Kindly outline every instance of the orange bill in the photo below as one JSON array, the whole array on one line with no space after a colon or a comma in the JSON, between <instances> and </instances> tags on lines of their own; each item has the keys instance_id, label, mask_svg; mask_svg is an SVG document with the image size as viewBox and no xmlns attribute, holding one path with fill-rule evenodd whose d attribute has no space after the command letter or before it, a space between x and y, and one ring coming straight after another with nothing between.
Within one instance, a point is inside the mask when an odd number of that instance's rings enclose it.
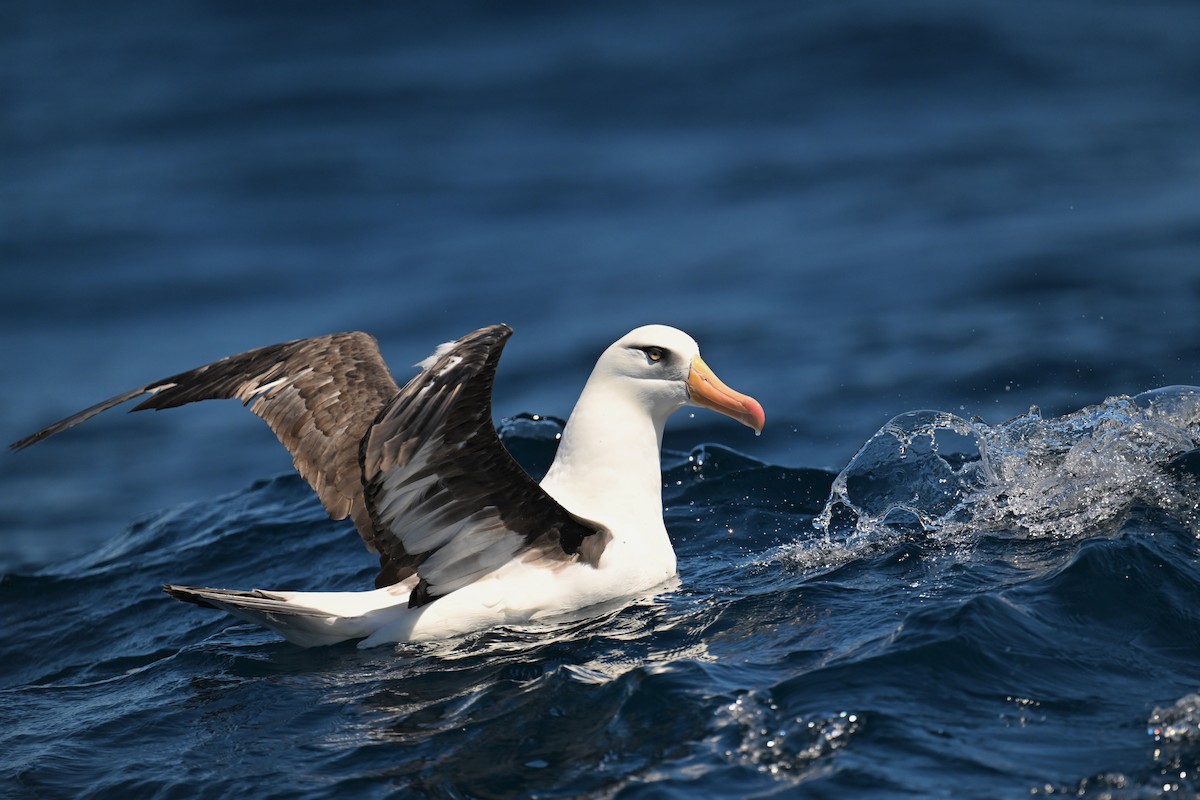
<instances>
[{"instance_id":1,"label":"orange bill","mask_svg":"<svg viewBox=\"0 0 1200 800\"><path fill-rule=\"evenodd\" d=\"M711 370L698 354L692 360L688 383L691 402L696 405L711 409L739 421L760 433L765 425L765 416L761 405L753 398L735 391L723 383Z\"/></svg>"}]
</instances>

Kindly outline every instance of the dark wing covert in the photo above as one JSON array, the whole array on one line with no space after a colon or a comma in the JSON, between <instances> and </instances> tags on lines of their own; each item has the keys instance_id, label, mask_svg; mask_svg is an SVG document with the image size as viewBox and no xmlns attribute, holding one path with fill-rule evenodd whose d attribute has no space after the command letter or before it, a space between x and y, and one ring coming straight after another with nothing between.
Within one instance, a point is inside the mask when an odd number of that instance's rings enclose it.
<instances>
[{"instance_id":1,"label":"dark wing covert","mask_svg":"<svg viewBox=\"0 0 1200 800\"><path fill-rule=\"evenodd\" d=\"M504 346L513 331L506 325L496 325L473 332L438 353L437 358L391 400L363 440L361 457L366 503L376 535L375 546L389 564L376 584L387 585L416 571L420 579L410 596L409 606L420 606L461 587L518 557L550 568L580 560L596 565L609 534L604 528L572 515L548 495L516 462L501 443L492 420L492 390L495 371Z\"/></svg>"}]
</instances>

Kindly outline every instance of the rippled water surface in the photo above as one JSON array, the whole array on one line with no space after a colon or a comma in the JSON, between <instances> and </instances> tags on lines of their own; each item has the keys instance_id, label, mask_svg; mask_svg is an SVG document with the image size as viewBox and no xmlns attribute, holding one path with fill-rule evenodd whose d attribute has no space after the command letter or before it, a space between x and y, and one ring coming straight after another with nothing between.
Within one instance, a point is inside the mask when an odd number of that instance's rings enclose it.
<instances>
[{"instance_id":1,"label":"rippled water surface","mask_svg":"<svg viewBox=\"0 0 1200 800\"><path fill-rule=\"evenodd\" d=\"M306 649L162 595L164 581L245 588L361 589L373 580L372 560L348 524L329 521L268 430L233 402L130 417L113 413L0 462L0 797L98 797L1154 797L1200 793L1200 516L1200 314L1199 16L1188 2L742 3L557 5L130 2L120 9L54 0L16 3L0 35L0 72L9 124L0 127L0 325L6 365L0 427L11 441L109 395L253 346L339 330L371 330L400 380L439 343L496 321L516 328L497 377L495 409L506 441L531 472L541 471L597 353L633 326L660 321L689 330L722 380L762 401L769 424L761 437L701 409L671 420L663 462L665 515L680 558L679 586L571 624L498 630L440 644Z\"/></svg>"}]
</instances>

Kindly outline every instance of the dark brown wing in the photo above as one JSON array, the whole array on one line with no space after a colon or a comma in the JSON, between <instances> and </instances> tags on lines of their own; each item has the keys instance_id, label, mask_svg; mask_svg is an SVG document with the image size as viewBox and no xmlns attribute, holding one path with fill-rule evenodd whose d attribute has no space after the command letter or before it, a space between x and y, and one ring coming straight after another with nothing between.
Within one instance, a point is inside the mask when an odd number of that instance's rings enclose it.
<instances>
[{"instance_id":1,"label":"dark brown wing","mask_svg":"<svg viewBox=\"0 0 1200 800\"><path fill-rule=\"evenodd\" d=\"M492 420L492 392L494 372L512 329L499 325L475 331L438 353L438 357L391 400L363 441L361 457L367 507L376 536L375 546L391 563L394 574L385 569L378 583L384 585L415 570L421 579L409 598L411 606L422 605L475 580L515 558L539 561L550 567L582 558L595 564L609 535L602 527L577 518L560 506L516 463L500 441Z\"/></svg>"},{"instance_id":2,"label":"dark brown wing","mask_svg":"<svg viewBox=\"0 0 1200 800\"><path fill-rule=\"evenodd\" d=\"M376 340L366 333L341 333L265 346L160 380L117 396L79 412L11 445L19 450L80 423L112 407L145 394L152 395L132 410L172 408L200 400L238 398L264 420L292 455L295 468L314 489L332 518L340 519L350 516L369 547L376 538L364 504L358 450L364 435L385 405L400 391L381 357Z\"/></svg>"}]
</instances>

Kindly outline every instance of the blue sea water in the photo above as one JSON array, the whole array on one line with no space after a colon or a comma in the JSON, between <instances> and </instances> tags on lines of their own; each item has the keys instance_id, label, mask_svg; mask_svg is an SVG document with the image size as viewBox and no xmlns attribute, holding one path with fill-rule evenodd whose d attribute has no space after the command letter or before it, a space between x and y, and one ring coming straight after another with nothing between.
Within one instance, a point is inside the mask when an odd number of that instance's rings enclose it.
<instances>
[{"instance_id":1,"label":"blue sea water","mask_svg":"<svg viewBox=\"0 0 1200 800\"><path fill-rule=\"evenodd\" d=\"M663 464L667 522L681 559L678 588L570 626L504 629L434 645L306 650L161 595L160 583L324 589L368 586L373 564L349 524L329 521L266 427L231 402L128 417L112 412L0 464L0 797L386 797L1195 796L1200 793L1199 406L1189 386L1200 384L1200 10L1185 0L943 3L923 2L492 4L133 2L121 4L16 0L0 29L0 268L5 387L0 426L11 441L112 394L253 346L342 329L374 332L400 380L437 344L496 321L516 328L497 377L495 409L507 442L534 473L554 449L555 417L566 416L598 352L634 325L660 321L689 330L720 377L763 402L769 424L761 437L701 409L671 421Z\"/></svg>"}]
</instances>

